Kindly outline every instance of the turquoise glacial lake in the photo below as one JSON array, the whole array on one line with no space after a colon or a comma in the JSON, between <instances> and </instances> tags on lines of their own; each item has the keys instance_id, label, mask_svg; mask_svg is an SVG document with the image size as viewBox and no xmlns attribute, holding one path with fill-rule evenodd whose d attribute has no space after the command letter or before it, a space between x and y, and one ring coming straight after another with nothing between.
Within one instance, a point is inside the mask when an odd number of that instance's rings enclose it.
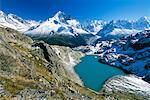
<instances>
[{"instance_id":1,"label":"turquoise glacial lake","mask_svg":"<svg viewBox=\"0 0 150 100\"><path fill-rule=\"evenodd\" d=\"M86 56L82 58L81 57L81 62L77 65L75 67L75 71L79 76L80 78L83 82L86 87L98 92L100 91L103 86L105 82L106 81L110 78L114 77L112 76L121 75L125 75L125 73L120 69L98 62L98 56L97 56L90 55Z\"/></svg>"}]
</instances>

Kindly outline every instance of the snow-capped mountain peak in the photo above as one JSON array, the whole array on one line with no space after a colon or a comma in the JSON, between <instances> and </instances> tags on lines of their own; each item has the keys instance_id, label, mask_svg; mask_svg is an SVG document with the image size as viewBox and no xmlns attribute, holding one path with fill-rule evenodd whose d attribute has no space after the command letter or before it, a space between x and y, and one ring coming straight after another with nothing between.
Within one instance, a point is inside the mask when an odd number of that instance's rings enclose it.
<instances>
[{"instance_id":1,"label":"snow-capped mountain peak","mask_svg":"<svg viewBox=\"0 0 150 100\"><path fill-rule=\"evenodd\" d=\"M68 15L64 14L64 13L60 11L57 13L52 17L42 23L37 27L33 29L26 32L24 33L27 35L33 38L43 40L48 43L51 44L67 46L74 47L82 45L86 45L88 40L93 36L94 37L93 35L83 29L80 24L77 20L72 18Z\"/></svg>"},{"instance_id":2,"label":"snow-capped mountain peak","mask_svg":"<svg viewBox=\"0 0 150 100\"><path fill-rule=\"evenodd\" d=\"M0 17L5 15L6 14L2 11L0 11Z\"/></svg>"},{"instance_id":3,"label":"snow-capped mountain peak","mask_svg":"<svg viewBox=\"0 0 150 100\"><path fill-rule=\"evenodd\" d=\"M39 24L38 22L30 20L25 20L20 17L17 16L13 14L7 14L9 15L6 14L2 11L0 11L0 26L3 27L8 27L16 30L22 32L24 32L31 28L31 27L36 26Z\"/></svg>"},{"instance_id":4,"label":"snow-capped mountain peak","mask_svg":"<svg viewBox=\"0 0 150 100\"><path fill-rule=\"evenodd\" d=\"M73 19L68 15L67 15L64 13L60 11L58 12L51 18L50 18L44 22L39 25L40 26L35 29L31 30L25 33L28 34L38 34L49 35L54 32L58 34L65 34L74 35L86 33L87 34L89 33L87 32L81 28L80 24L77 20Z\"/></svg>"},{"instance_id":5,"label":"snow-capped mountain peak","mask_svg":"<svg viewBox=\"0 0 150 100\"><path fill-rule=\"evenodd\" d=\"M60 11L59 11L53 16L55 17L51 17L54 19L61 22L66 23L67 20L71 20L71 17L70 16L65 14L64 12ZM48 19L51 20L51 18Z\"/></svg>"},{"instance_id":6,"label":"snow-capped mountain peak","mask_svg":"<svg viewBox=\"0 0 150 100\"><path fill-rule=\"evenodd\" d=\"M101 36L104 37L106 38L104 39L117 38L130 35L141 31L147 29L149 29L150 27L150 18L145 16L143 17L142 17L138 19L133 21L127 20L120 20L112 21L105 25L102 30L101 30L96 34Z\"/></svg>"},{"instance_id":7,"label":"snow-capped mountain peak","mask_svg":"<svg viewBox=\"0 0 150 100\"><path fill-rule=\"evenodd\" d=\"M28 24L28 22L24 20L20 17L17 16L13 14L8 14L8 18L9 18L13 21L17 23L24 24Z\"/></svg>"},{"instance_id":8,"label":"snow-capped mountain peak","mask_svg":"<svg viewBox=\"0 0 150 100\"><path fill-rule=\"evenodd\" d=\"M150 17L146 16L144 16L139 19L145 21L143 20L148 21L150 20Z\"/></svg>"},{"instance_id":9,"label":"snow-capped mountain peak","mask_svg":"<svg viewBox=\"0 0 150 100\"><path fill-rule=\"evenodd\" d=\"M99 32L102 28L103 30L104 24L105 26L107 22L106 22L102 20L87 20L89 21L85 21L82 25L83 28L87 31L95 35L95 33L96 35L98 31Z\"/></svg>"},{"instance_id":10,"label":"snow-capped mountain peak","mask_svg":"<svg viewBox=\"0 0 150 100\"><path fill-rule=\"evenodd\" d=\"M64 17L65 15L65 13L60 11L58 11L54 16L55 18L59 18L60 19Z\"/></svg>"}]
</instances>

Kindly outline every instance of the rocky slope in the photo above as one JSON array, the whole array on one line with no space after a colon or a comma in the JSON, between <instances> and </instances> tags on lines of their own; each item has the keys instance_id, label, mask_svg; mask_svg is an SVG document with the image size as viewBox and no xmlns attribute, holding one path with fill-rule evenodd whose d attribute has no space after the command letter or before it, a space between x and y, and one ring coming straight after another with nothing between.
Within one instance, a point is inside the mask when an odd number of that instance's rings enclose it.
<instances>
[{"instance_id":1,"label":"rocky slope","mask_svg":"<svg viewBox=\"0 0 150 100\"><path fill-rule=\"evenodd\" d=\"M150 45L149 37L150 39L150 31L148 30L140 33L135 34L137 35L132 35L126 38L124 38L118 41L112 42L108 42L109 46L106 46L104 52L102 51L100 55L101 60L99 61L115 66L117 66L123 69L129 71L127 72L132 73L136 75L141 77L148 82L150 82L150 74L149 63L150 53L149 51L150 47L149 43Z\"/></svg>"},{"instance_id":2,"label":"rocky slope","mask_svg":"<svg viewBox=\"0 0 150 100\"><path fill-rule=\"evenodd\" d=\"M127 99L131 100L134 98L133 97L138 100L141 100L145 97L141 96L135 96L135 94L130 94L122 92L122 95L118 92L112 93L114 94L109 94L106 92L96 93L88 89L81 85L80 81L76 81L78 80L78 78L75 74L72 69L74 64L79 62L79 58L84 55L82 53L73 51L69 48L56 46L51 46L43 42L35 42L31 39L30 38L25 36L14 30L7 28L0 28L0 99L26 99L30 100L37 99L43 99L64 100L68 99L79 100L99 100L116 99L116 94L118 99L126 100ZM128 95L127 97L125 96Z\"/></svg>"},{"instance_id":3,"label":"rocky slope","mask_svg":"<svg viewBox=\"0 0 150 100\"><path fill-rule=\"evenodd\" d=\"M34 98L41 99L47 98L56 99L63 99L70 98L74 99L85 98L83 99L90 98L102 98L97 95L93 93L82 87L76 83L70 80L71 78L73 81L73 77L69 76L67 69L66 71L65 69L61 59L58 56L54 50L53 47L41 42L35 43L29 38L11 29L5 28L7 29L1 28L0 29L0 89L0 98L4 99L5 98L11 98L9 99L16 98L21 99L25 98L30 99L36 99Z\"/></svg>"}]
</instances>

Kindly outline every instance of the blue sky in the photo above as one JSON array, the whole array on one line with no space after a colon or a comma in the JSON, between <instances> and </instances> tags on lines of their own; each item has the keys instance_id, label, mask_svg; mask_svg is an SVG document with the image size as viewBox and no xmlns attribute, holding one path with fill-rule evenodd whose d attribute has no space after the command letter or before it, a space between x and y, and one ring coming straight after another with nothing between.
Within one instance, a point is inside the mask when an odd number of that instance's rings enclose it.
<instances>
[{"instance_id":1,"label":"blue sky","mask_svg":"<svg viewBox=\"0 0 150 100\"><path fill-rule=\"evenodd\" d=\"M142 16L150 16L150 0L0 0L0 9L6 13L13 13L21 17L28 19L41 20L45 20L50 17L51 17L57 12L60 10L72 16L72 17L77 19L81 21L92 19L96 19L109 20L115 19L113 20L120 19L136 19Z\"/></svg>"}]
</instances>

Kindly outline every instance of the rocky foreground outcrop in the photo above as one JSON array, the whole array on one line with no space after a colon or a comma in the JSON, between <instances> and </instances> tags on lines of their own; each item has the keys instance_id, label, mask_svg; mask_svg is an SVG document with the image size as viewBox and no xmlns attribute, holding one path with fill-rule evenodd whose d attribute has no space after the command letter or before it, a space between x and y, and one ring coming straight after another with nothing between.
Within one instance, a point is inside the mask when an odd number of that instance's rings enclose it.
<instances>
[{"instance_id":1,"label":"rocky foreground outcrop","mask_svg":"<svg viewBox=\"0 0 150 100\"><path fill-rule=\"evenodd\" d=\"M129 93L134 93L136 95L146 97L143 99L148 100L150 100L147 98L150 98L150 84L144 81L140 78L136 76L132 75L127 75L129 76L117 76L110 79L109 79L103 87L104 87L102 91L104 91L108 93L108 94L112 94L116 92L120 92L121 93L123 92L126 93L124 92Z\"/></svg>"},{"instance_id":2,"label":"rocky foreground outcrop","mask_svg":"<svg viewBox=\"0 0 150 100\"><path fill-rule=\"evenodd\" d=\"M58 100L94 100L107 100L105 99L111 100L116 99L127 100L133 100L133 98L137 100L142 100L145 98L142 96L138 96L134 94L130 93L122 92L123 93L116 92L112 94L108 94L108 92L104 91L100 93L96 93L82 86L82 83L72 69L75 64L79 62L79 58L84 55L82 53L73 51L69 48L56 46L51 46L42 42L35 42L30 38L24 35L23 35L16 31L8 28L0 28L0 99L17 99L22 100L20 99L35 100L33 99L39 100L43 99Z\"/></svg>"}]
</instances>

